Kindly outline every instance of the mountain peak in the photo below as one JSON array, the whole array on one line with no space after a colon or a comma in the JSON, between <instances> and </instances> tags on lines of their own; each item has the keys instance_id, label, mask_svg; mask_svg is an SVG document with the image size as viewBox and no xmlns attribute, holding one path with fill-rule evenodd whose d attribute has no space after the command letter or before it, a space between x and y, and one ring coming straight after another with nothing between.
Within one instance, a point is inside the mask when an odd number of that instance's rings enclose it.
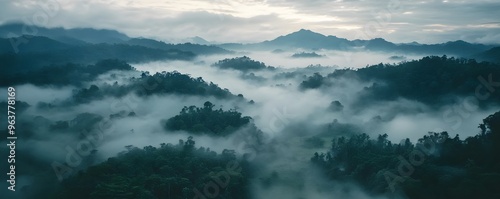
<instances>
[{"instance_id":1,"label":"mountain peak","mask_svg":"<svg viewBox=\"0 0 500 199\"><path fill-rule=\"evenodd\" d=\"M289 34L287 35L296 35L294 34L303 35L318 35L325 36L323 35L307 29L301 29L297 31Z\"/></svg>"},{"instance_id":2,"label":"mountain peak","mask_svg":"<svg viewBox=\"0 0 500 199\"><path fill-rule=\"evenodd\" d=\"M306 29L302 29L304 28L300 29L300 30L296 32L304 32L315 33L313 31Z\"/></svg>"},{"instance_id":3,"label":"mountain peak","mask_svg":"<svg viewBox=\"0 0 500 199\"><path fill-rule=\"evenodd\" d=\"M325 38L326 38L326 36L322 34L314 32L310 30L304 29L300 29L299 31L293 32L289 34L282 36L278 37L277 40L285 39L286 40L321 40Z\"/></svg>"},{"instance_id":4,"label":"mountain peak","mask_svg":"<svg viewBox=\"0 0 500 199\"><path fill-rule=\"evenodd\" d=\"M263 42L264 45L270 45L274 47L288 47L303 48L314 49L326 48L332 49L337 49L342 48L340 43L344 43L349 42L345 39L339 38L332 36L326 36L322 34L306 29L302 29L283 36L280 36L273 40Z\"/></svg>"},{"instance_id":5,"label":"mountain peak","mask_svg":"<svg viewBox=\"0 0 500 199\"><path fill-rule=\"evenodd\" d=\"M189 37L190 42L203 45L209 45L210 43L210 42L201 37L197 36L194 37L190 38Z\"/></svg>"}]
</instances>

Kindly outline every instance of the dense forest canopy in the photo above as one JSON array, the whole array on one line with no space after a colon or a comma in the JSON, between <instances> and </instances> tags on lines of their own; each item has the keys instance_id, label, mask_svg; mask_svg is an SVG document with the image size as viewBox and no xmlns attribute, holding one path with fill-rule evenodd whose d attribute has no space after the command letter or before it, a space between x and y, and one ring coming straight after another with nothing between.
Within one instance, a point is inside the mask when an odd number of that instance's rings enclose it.
<instances>
[{"instance_id":1,"label":"dense forest canopy","mask_svg":"<svg viewBox=\"0 0 500 199\"><path fill-rule=\"evenodd\" d=\"M500 74L500 65L488 62L477 62L472 59L466 59L443 56L430 56L418 60L406 61L396 64L383 64L373 65L358 69L340 69L326 76L316 73L302 82L299 87L303 89L314 89L331 86L329 79L350 78L355 78L365 82L374 82L369 86L365 87L360 94L362 95L356 105L362 107L370 101L387 101L394 100L401 97L421 102L431 106L440 106L448 104L455 101L457 96L464 97L482 95L491 91L490 86L482 85L490 83L495 86L498 84L497 75ZM500 92L492 92L487 98L479 102L479 106L485 106L491 104L497 104L500 100Z\"/></svg>"},{"instance_id":2,"label":"dense forest canopy","mask_svg":"<svg viewBox=\"0 0 500 199\"><path fill-rule=\"evenodd\" d=\"M133 38L114 30L86 28L49 28L15 23L0 25L0 89L3 93L0 108L6 113L0 119L0 134L16 136L1 140L0 156L9 158L15 153L15 163L0 164L0 170L17 172L5 176L16 179L0 181L2 198L25 199L39 198L146 199L208 199L272 199L276 198L309 199L342 198L385 199L500 198L500 78L499 47L495 45L471 43L460 40L434 44L411 43L394 43L382 38L365 38L350 40L305 29L262 42L245 44L208 41L192 34L190 24L182 34L190 40L155 38ZM217 14L219 22L234 22L237 16ZM170 29L171 22L162 20L162 26L153 31ZM194 12L204 19L212 13ZM245 22L262 21L252 17ZM21 9L21 3L9 8ZM27 34L26 29L38 30Z\"/></svg>"},{"instance_id":3,"label":"dense forest canopy","mask_svg":"<svg viewBox=\"0 0 500 199\"><path fill-rule=\"evenodd\" d=\"M158 148L151 146L147 146L141 149L131 146L127 146L127 151L98 165L90 167L85 171L65 180L60 190L51 197L64 199L68 198L81 199L93 198L124 199L149 199L172 198L176 199L213 197L211 196L217 194L218 198L241 199L249 198L249 175L247 165L244 161L238 160L232 150L225 150L220 154L203 147L196 148L194 137L190 137L186 140L179 140L179 144L163 144Z\"/></svg>"},{"instance_id":4,"label":"dense forest canopy","mask_svg":"<svg viewBox=\"0 0 500 199\"><path fill-rule=\"evenodd\" d=\"M317 54L316 52L299 52L301 53L296 53L291 56L293 58L313 58L324 57L324 55Z\"/></svg>"},{"instance_id":5,"label":"dense forest canopy","mask_svg":"<svg viewBox=\"0 0 500 199\"><path fill-rule=\"evenodd\" d=\"M113 59L108 59L104 60L101 60L92 65L85 65L69 63L68 64L54 65L47 66L36 70L22 73L18 73L8 76L0 81L0 86L17 85L29 83L37 85L54 85L58 86L71 85L81 85L82 83L92 81L99 75L103 74L112 70L129 71L135 70L133 67L124 61Z\"/></svg>"},{"instance_id":6,"label":"dense forest canopy","mask_svg":"<svg viewBox=\"0 0 500 199\"><path fill-rule=\"evenodd\" d=\"M242 56L244 57L239 57L221 60L214 64L212 65L223 69L231 69L243 71L252 71L265 69L270 67L266 66L263 62L256 61L246 56Z\"/></svg>"},{"instance_id":7,"label":"dense forest canopy","mask_svg":"<svg viewBox=\"0 0 500 199\"><path fill-rule=\"evenodd\" d=\"M161 60L191 60L197 55L191 52L182 51L175 49L165 50L149 48L135 45L117 44L96 44L80 46L69 46L63 49L57 47L60 42L48 39L44 39L40 41L35 37L21 47L29 49L34 48L33 50L25 50L17 52L6 52L0 53L0 62L6 67L2 67L3 74L7 73L12 74L29 72L32 70L36 70L46 66L54 64L63 65L68 63L89 64L105 59L120 59L129 62L134 63ZM44 50L39 51L35 50L41 48ZM8 49L13 49L10 45ZM10 41L6 38L6 42Z\"/></svg>"},{"instance_id":8,"label":"dense forest canopy","mask_svg":"<svg viewBox=\"0 0 500 199\"><path fill-rule=\"evenodd\" d=\"M172 72L164 72L151 75L144 73L138 78L133 77L130 79L130 83L123 85L116 83L112 84L92 85L87 88L78 89L73 91L73 99L67 103L88 103L94 100L102 99L105 97L122 97L128 94L135 94L141 97L145 97L153 95L160 95L173 94L191 96L211 96L222 99L241 98L234 95L227 89L222 89L212 82L208 83L204 81L201 77L197 78L193 78L188 75L174 71Z\"/></svg>"},{"instance_id":9,"label":"dense forest canopy","mask_svg":"<svg viewBox=\"0 0 500 199\"><path fill-rule=\"evenodd\" d=\"M179 114L167 120L165 126L168 130L183 130L197 134L202 133L217 136L224 136L232 133L239 128L249 123L251 118L247 116L241 117L242 114L233 109L226 111L222 110L222 108L214 109L215 105L208 101L204 103L203 107L198 107L194 106L184 107Z\"/></svg>"},{"instance_id":10,"label":"dense forest canopy","mask_svg":"<svg viewBox=\"0 0 500 199\"><path fill-rule=\"evenodd\" d=\"M461 140L458 135L453 136L446 132L437 133L431 132L413 144L409 139L403 140L399 143L393 143L388 140L387 134L380 135L375 139L371 139L367 134L360 134L349 137L342 137L332 140L331 150L326 153L315 153L311 159L312 163L320 167L330 179L340 181L353 181L360 184L363 188L375 194L388 195L401 192L410 199L431 198L500 198L498 187L500 183L500 112L496 112L484 119L483 123L479 125L481 131L478 135Z\"/></svg>"}]
</instances>

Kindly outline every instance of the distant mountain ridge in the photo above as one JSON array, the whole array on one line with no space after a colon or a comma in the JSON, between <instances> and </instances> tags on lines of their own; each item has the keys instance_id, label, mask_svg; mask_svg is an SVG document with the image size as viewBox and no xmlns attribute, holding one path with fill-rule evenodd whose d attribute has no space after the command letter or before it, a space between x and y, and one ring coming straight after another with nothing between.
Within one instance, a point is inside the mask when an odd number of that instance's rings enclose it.
<instances>
[{"instance_id":1,"label":"distant mountain ridge","mask_svg":"<svg viewBox=\"0 0 500 199\"><path fill-rule=\"evenodd\" d=\"M11 23L9 24L5 24L0 26L0 37L4 38L8 38L15 37L23 35L44 36L56 40L64 40L72 44L76 42L83 44L84 43L96 44L99 43L120 43L131 39L126 35L115 30L102 29L84 28L67 29L59 27L60 28L47 28L43 27L26 25L21 23Z\"/></svg>"},{"instance_id":2,"label":"distant mountain ridge","mask_svg":"<svg viewBox=\"0 0 500 199\"><path fill-rule=\"evenodd\" d=\"M387 41L382 38L376 38L368 40L350 40L333 36L328 36L305 29L299 29L301 30L282 36L280 36L272 40L249 44L228 43L219 45L220 47L230 49L245 49L243 48L273 50L279 48L296 48L316 50L318 49L335 50L351 50L362 49L372 51L394 52L439 55L447 54L447 55L468 57L485 51L495 47L494 45L474 44L460 40L437 44L420 44L416 42L398 44Z\"/></svg>"},{"instance_id":3,"label":"distant mountain ridge","mask_svg":"<svg viewBox=\"0 0 500 199\"><path fill-rule=\"evenodd\" d=\"M480 53L475 56L476 57L481 60L487 61L500 63L500 47L495 47Z\"/></svg>"},{"instance_id":4,"label":"distant mountain ridge","mask_svg":"<svg viewBox=\"0 0 500 199\"><path fill-rule=\"evenodd\" d=\"M488 61L498 61L497 54L497 50L493 49L500 46L470 43L460 40L436 44L420 44L416 42L406 43L393 43L381 38L376 38L368 40L350 40L330 35L327 36L310 30L303 29L286 35L280 36L272 40L249 44L231 43L212 45L206 40L200 37L186 38L195 43L172 44L146 38L131 38L125 34L114 30L86 28L64 29L66 28L48 28L25 25L21 23L12 23L8 24L0 25L0 38L18 38L23 37L28 39L32 43L26 45L21 43L18 50L29 52L45 51L44 43L51 43L50 50L56 49L61 50L77 46L85 46L99 44L121 44L135 46L140 46L153 49L164 50L176 50L195 53L193 54L224 54L233 53L233 50L251 50L258 49L262 50L291 49L307 49L315 51L320 49L349 51L354 50L362 50L406 54L443 55L471 58ZM9 44L12 48L12 41L0 40L0 53L11 52L17 48L9 49ZM44 37L56 41L54 44L44 38Z\"/></svg>"},{"instance_id":5,"label":"distant mountain ridge","mask_svg":"<svg viewBox=\"0 0 500 199\"><path fill-rule=\"evenodd\" d=\"M135 63L162 60L192 60L197 54L187 51L183 51L176 49L169 49L163 50L136 45L118 44L112 44L106 43L81 45L69 45L46 37L38 36L31 36L28 43L18 46L17 53L11 44L12 40L26 39L22 36L8 39L0 38L0 71L0 75L3 75L29 71L38 68L54 64L76 63L77 64L87 64L106 59L118 59L126 61L130 63Z\"/></svg>"},{"instance_id":6,"label":"distant mountain ridge","mask_svg":"<svg viewBox=\"0 0 500 199\"><path fill-rule=\"evenodd\" d=\"M164 50L168 50L175 49L183 51L188 51L192 52L196 54L225 54L232 53L232 52L222 48L216 46L210 45L204 45L188 43L180 44L168 44L164 42L151 39L141 38L133 38L124 43L131 45L137 45L152 48Z\"/></svg>"},{"instance_id":7,"label":"distant mountain ridge","mask_svg":"<svg viewBox=\"0 0 500 199\"><path fill-rule=\"evenodd\" d=\"M48 38L58 42L57 46L61 45L72 46L80 46L100 44L118 44L133 45L162 50L173 50L188 51L197 54L219 54L232 53L232 52L210 44L209 42L200 37L194 37L189 39L194 43L172 44L168 44L164 42L145 38L131 38L125 34L114 30L103 29L83 28L68 29L62 28L49 28L27 25L20 23L10 23L8 24L0 25L0 38L4 38L7 39L24 37L27 41L31 42L33 37L37 40L44 38ZM24 49L29 52L35 49L33 44L29 44L29 48L23 45L28 43L21 40L15 40L8 43L16 42L20 43L18 51ZM0 52L4 52L8 50L7 46L12 45L11 44L0 43Z\"/></svg>"}]
</instances>

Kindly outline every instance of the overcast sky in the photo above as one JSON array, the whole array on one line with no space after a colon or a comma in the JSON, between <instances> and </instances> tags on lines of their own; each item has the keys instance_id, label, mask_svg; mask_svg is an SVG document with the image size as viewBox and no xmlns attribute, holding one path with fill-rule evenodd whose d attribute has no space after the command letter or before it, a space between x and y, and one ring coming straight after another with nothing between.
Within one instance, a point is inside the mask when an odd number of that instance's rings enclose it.
<instances>
[{"instance_id":1,"label":"overcast sky","mask_svg":"<svg viewBox=\"0 0 500 199\"><path fill-rule=\"evenodd\" d=\"M61 26L66 28L85 27L116 29L133 37L144 36L169 41L176 39L198 36L210 41L223 42L254 42L267 40L296 31L302 28L325 34L351 39L366 39L381 37L393 42L403 42L438 43L458 39L478 43L500 43L500 0L472 0L468 1L450 0L424 0L418 1L400 0L249 0L115 0L0 0L0 23L15 21L26 21L31 24L53 27Z\"/></svg>"}]
</instances>

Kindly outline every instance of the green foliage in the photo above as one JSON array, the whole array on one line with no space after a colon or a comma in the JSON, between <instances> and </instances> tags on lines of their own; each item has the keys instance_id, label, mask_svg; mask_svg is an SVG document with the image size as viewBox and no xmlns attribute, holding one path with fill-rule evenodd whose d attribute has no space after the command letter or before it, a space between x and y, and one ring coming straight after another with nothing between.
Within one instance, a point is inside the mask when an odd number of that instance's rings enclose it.
<instances>
[{"instance_id":1,"label":"green foliage","mask_svg":"<svg viewBox=\"0 0 500 199\"><path fill-rule=\"evenodd\" d=\"M330 111L337 112L341 111L345 108L344 107L340 102L341 101L339 101L335 100L337 101L332 101L329 106L328 108Z\"/></svg>"},{"instance_id":2,"label":"green foliage","mask_svg":"<svg viewBox=\"0 0 500 199\"><path fill-rule=\"evenodd\" d=\"M191 107L184 107L179 114L167 120L165 126L169 130L184 130L193 133L205 133L216 136L224 136L232 133L236 130L244 125L249 123L251 118L247 116L241 117L242 114L233 109L226 111L222 110L222 108L218 109L214 109L214 106L210 101L205 102L203 107L189 106Z\"/></svg>"},{"instance_id":3,"label":"green foliage","mask_svg":"<svg viewBox=\"0 0 500 199\"><path fill-rule=\"evenodd\" d=\"M163 42L150 39L140 38L134 38L126 42L127 44L134 45L144 46L145 47L166 50L170 50L175 49L188 52L192 52L199 55L220 54L227 54L232 53L232 52L216 46L212 46L188 43L180 44L168 44Z\"/></svg>"},{"instance_id":4,"label":"green foliage","mask_svg":"<svg viewBox=\"0 0 500 199\"><path fill-rule=\"evenodd\" d=\"M296 53L291 56L293 58L311 58L324 57L324 55L320 55L314 52L309 52L311 53L306 52L302 52L300 53Z\"/></svg>"},{"instance_id":5,"label":"green foliage","mask_svg":"<svg viewBox=\"0 0 500 199\"><path fill-rule=\"evenodd\" d=\"M361 96L355 104L358 107L363 107L376 101L385 100L394 100L401 97L412 100L415 100L433 106L439 106L455 102L455 96L467 97L468 96L476 96L476 89L484 83L479 79L482 78L487 82L491 74L493 82L498 82L500 71L500 65L492 63L484 62L479 63L474 60L461 59L432 56L418 60L406 62L402 62L396 65L380 64L358 69L346 69L338 70L328 75L328 78L338 78L342 77L351 78L353 74L362 81L368 82L375 81L371 86L365 87L361 93ZM492 92L488 99L480 101L480 105L485 105L489 103L496 103L500 101L500 92ZM489 91L483 86L479 93L483 95ZM318 86L303 88L317 88Z\"/></svg>"},{"instance_id":6,"label":"green foliage","mask_svg":"<svg viewBox=\"0 0 500 199\"><path fill-rule=\"evenodd\" d=\"M189 95L210 96L214 96L218 98L230 98L235 96L230 93L228 89L222 89L212 82L208 83L204 81L201 77L193 78L188 75L175 71L171 72L167 72L157 73L151 76L144 75L140 78L133 79L131 87L136 90L139 95L145 95L160 94L171 93Z\"/></svg>"},{"instance_id":7,"label":"green foliage","mask_svg":"<svg viewBox=\"0 0 500 199\"><path fill-rule=\"evenodd\" d=\"M0 67L2 80L4 75L6 79L9 75L22 75L25 73L38 70L43 70L43 67L54 65L64 65L68 63L83 64L95 63L100 60L107 59L120 59L132 63L152 61L163 60L190 60L195 57L195 53L182 51L175 49L165 50L148 48L141 46L120 44L88 44L90 45L76 46L71 46L65 50L47 48L46 50L33 52L31 51L15 53L11 52L0 53L0 63L5 64L5 67ZM31 45L30 41L25 45ZM50 47L51 44L45 45Z\"/></svg>"},{"instance_id":8,"label":"green foliage","mask_svg":"<svg viewBox=\"0 0 500 199\"><path fill-rule=\"evenodd\" d=\"M312 89L319 88L324 83L325 79L322 75L318 73L314 73L313 75L308 77L307 80L302 81L300 85L299 84L299 88L304 89Z\"/></svg>"},{"instance_id":9,"label":"green foliage","mask_svg":"<svg viewBox=\"0 0 500 199\"><path fill-rule=\"evenodd\" d=\"M124 85L113 84L92 85L88 88L83 88L74 90L72 100L67 102L67 104L73 104L88 103L94 100L102 99L107 96L110 97L122 97L130 93L134 93L142 97L154 95L172 94L206 96L212 96L221 99L228 99L235 98L242 99L242 96L238 97L232 94L229 90L220 88L219 86L211 82L207 84L201 77L197 78L193 78L188 75L174 71L172 72L167 72L157 73L153 75L149 75L145 73L139 78L132 77L129 83Z\"/></svg>"},{"instance_id":10,"label":"green foliage","mask_svg":"<svg viewBox=\"0 0 500 199\"><path fill-rule=\"evenodd\" d=\"M482 132L478 135L462 140L457 136L450 138L447 132L437 133L431 133L418 140L418 143L414 144L407 139L398 144L394 144L389 141L387 135L379 135L377 139L371 139L365 134L354 135L349 138L341 137L333 140L331 150L325 154L315 153L311 160L316 165L322 168L323 172L332 179L341 181L352 180L358 183L368 191L375 194L391 194L391 184L395 182L394 186L410 199L437 198L469 198L473 197L486 198L498 198L500 194L498 187L500 183L500 157L498 159L500 139L500 111L487 117L480 126Z\"/></svg>"},{"instance_id":11,"label":"green foliage","mask_svg":"<svg viewBox=\"0 0 500 199\"><path fill-rule=\"evenodd\" d=\"M59 86L72 85L80 85L84 82L94 80L99 75L114 70L130 71L135 69L124 61L113 59L105 59L97 62L93 65L84 66L79 64L74 64L70 63L61 65L51 65L32 71L24 73L18 73L8 76L4 79L0 80L0 86L9 86L28 83L39 85L55 85Z\"/></svg>"},{"instance_id":12,"label":"green foliage","mask_svg":"<svg viewBox=\"0 0 500 199\"><path fill-rule=\"evenodd\" d=\"M212 65L223 69L233 69L243 71L260 70L268 68L264 63L257 61L255 61L246 56L242 56L244 57L240 57L234 58L221 60L214 64Z\"/></svg>"},{"instance_id":13,"label":"green foliage","mask_svg":"<svg viewBox=\"0 0 500 199\"><path fill-rule=\"evenodd\" d=\"M63 186L52 198L93 199L126 199L145 198L149 199L172 198L177 199L194 198L196 190L204 194L206 184L222 182L222 186L218 184L219 194L214 198L239 199L249 198L247 171L243 162L236 160L233 150L225 150L221 155L202 147L196 148L194 139L190 136L186 141L180 140L178 145L162 144L159 149L148 145L142 149L129 146L127 151L100 164L90 167L85 171L64 181ZM232 169L229 163L236 165L237 169ZM210 193L215 193L212 189Z\"/></svg>"},{"instance_id":14,"label":"green foliage","mask_svg":"<svg viewBox=\"0 0 500 199\"><path fill-rule=\"evenodd\" d=\"M488 50L483 52L476 55L475 56L482 60L489 61L493 62L500 63L500 47L494 47Z\"/></svg>"}]
</instances>

